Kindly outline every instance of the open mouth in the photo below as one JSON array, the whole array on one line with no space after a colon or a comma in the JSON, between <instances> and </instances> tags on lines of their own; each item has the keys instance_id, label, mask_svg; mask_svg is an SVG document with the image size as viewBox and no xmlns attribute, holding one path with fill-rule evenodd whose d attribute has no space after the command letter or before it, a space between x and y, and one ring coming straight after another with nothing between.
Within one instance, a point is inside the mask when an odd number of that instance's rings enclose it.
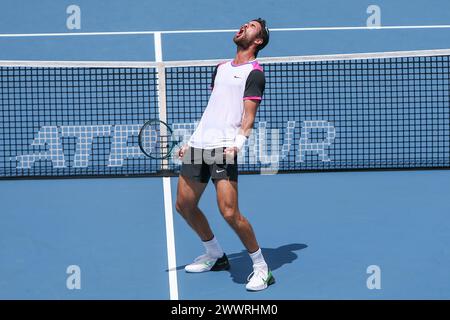
<instances>
[{"instance_id":1,"label":"open mouth","mask_svg":"<svg viewBox=\"0 0 450 320\"><path fill-rule=\"evenodd\" d=\"M244 33L244 29L245 31L244 27L241 27L237 33L236 32L236 37L239 37L243 35Z\"/></svg>"}]
</instances>

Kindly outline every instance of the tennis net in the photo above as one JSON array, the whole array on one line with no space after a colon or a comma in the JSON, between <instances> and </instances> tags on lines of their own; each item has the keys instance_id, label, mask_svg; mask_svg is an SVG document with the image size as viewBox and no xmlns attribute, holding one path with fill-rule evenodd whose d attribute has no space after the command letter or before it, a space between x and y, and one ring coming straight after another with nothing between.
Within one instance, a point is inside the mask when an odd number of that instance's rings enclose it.
<instances>
[{"instance_id":1,"label":"tennis net","mask_svg":"<svg viewBox=\"0 0 450 320\"><path fill-rule=\"evenodd\" d=\"M350 170L425 169L450 168L450 50L432 50L426 51L273 58L259 59L266 74L266 90L256 118L255 127L249 140L239 156L239 168L241 173L261 173ZM137 138L140 127L149 119L164 119L172 128L177 139L188 140L207 105L210 92L211 75L219 60L153 63L149 62L66 62L0 61L0 178L166 175L177 174L180 163L176 157L171 157L168 162L148 158L139 150Z\"/></svg>"}]
</instances>

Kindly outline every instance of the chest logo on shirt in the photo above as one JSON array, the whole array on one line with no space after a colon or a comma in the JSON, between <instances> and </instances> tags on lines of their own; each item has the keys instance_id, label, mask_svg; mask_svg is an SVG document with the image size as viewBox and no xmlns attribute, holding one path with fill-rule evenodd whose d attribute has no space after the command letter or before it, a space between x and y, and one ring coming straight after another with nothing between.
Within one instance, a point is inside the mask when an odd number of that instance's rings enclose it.
<instances>
[{"instance_id":1,"label":"chest logo on shirt","mask_svg":"<svg viewBox=\"0 0 450 320\"><path fill-rule=\"evenodd\" d=\"M241 77L234 75L234 78L239 79L241 79Z\"/></svg>"}]
</instances>

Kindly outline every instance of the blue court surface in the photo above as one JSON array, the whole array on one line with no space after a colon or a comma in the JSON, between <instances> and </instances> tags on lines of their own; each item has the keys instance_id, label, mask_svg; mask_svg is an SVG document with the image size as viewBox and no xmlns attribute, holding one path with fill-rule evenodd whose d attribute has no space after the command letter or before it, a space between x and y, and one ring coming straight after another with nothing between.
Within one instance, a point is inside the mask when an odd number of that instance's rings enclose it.
<instances>
[{"instance_id":1,"label":"blue court surface","mask_svg":"<svg viewBox=\"0 0 450 320\"><path fill-rule=\"evenodd\" d=\"M245 175L239 177L239 207L252 224L267 261L272 269L277 282L267 290L256 293L246 292L245 285L252 266L250 258L238 238L222 218L217 208L214 186L210 184L202 197L200 205L229 258L232 268L228 271L199 274L185 274L183 266L204 252L201 242L175 210L177 177L166 178L166 191L161 177L22 180L0 180L0 299L360 299L450 299L450 170L412 170L407 171L339 172ZM406 28L357 29L366 26L370 14L366 11L373 2L364 0L263 1L143 1L112 0L108 1L29 1L21 5L11 1L0 4L0 60L91 61L155 61L154 34L135 34L134 31L149 31L238 29L243 22L260 16L268 21L269 28L320 28L271 33L271 43L260 55L266 57L438 49L450 49L450 1L377 1L383 26L410 26ZM162 33L162 60L220 59L233 57L235 49L230 32L192 33ZM81 29L68 30L66 9L75 3L81 10ZM70 274L68 266L78 266L80 288L69 289ZM164 199L172 201L173 228L166 230L169 204ZM64 36L60 34L106 32L102 34ZM107 32L131 32L120 35ZM319 29L325 27L337 27L333 30ZM176 242L169 242L171 233Z\"/></svg>"}]
</instances>

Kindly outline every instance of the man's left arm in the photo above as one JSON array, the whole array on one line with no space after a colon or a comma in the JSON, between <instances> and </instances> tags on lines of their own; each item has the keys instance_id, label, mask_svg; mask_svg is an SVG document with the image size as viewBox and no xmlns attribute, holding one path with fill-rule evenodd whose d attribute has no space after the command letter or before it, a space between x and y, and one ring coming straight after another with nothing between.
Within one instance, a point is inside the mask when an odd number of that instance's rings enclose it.
<instances>
[{"instance_id":1,"label":"man's left arm","mask_svg":"<svg viewBox=\"0 0 450 320\"><path fill-rule=\"evenodd\" d=\"M255 121L256 113L262 99L263 94L265 87L265 77L261 67L253 69L249 75L247 79L243 98L244 100L244 110L241 123L241 127L235 139L235 144L233 148L226 149L226 152L238 153L242 149L245 142L250 135L252 129Z\"/></svg>"},{"instance_id":2,"label":"man's left arm","mask_svg":"<svg viewBox=\"0 0 450 320\"><path fill-rule=\"evenodd\" d=\"M250 135L253 128L258 107L260 103L260 100L244 100L244 110L240 129L235 139L235 146L232 148L228 148L224 151L227 153L238 153L242 148L245 142Z\"/></svg>"},{"instance_id":3,"label":"man's left arm","mask_svg":"<svg viewBox=\"0 0 450 320\"><path fill-rule=\"evenodd\" d=\"M257 111L258 108L260 103L260 100L245 100L244 103L244 111L242 120L241 127L238 134L246 136L248 138L250 135L253 128Z\"/></svg>"}]
</instances>

